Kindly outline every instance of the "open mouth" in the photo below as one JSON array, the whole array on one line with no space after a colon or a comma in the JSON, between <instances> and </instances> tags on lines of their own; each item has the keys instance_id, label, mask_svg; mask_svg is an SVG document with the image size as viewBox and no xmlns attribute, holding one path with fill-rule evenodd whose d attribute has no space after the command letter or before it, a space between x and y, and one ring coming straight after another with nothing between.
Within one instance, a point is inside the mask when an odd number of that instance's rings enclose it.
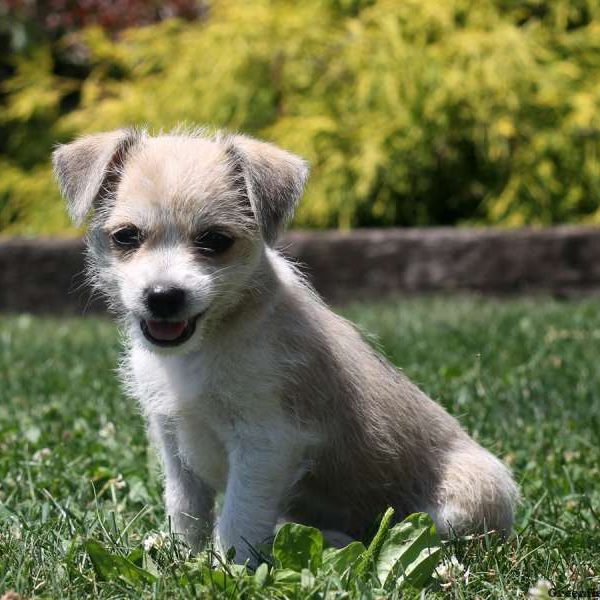
<instances>
[{"instance_id":1,"label":"open mouth","mask_svg":"<svg viewBox=\"0 0 600 600\"><path fill-rule=\"evenodd\" d=\"M200 315L187 320L178 321L156 320L141 320L140 325L142 332L146 339L157 346L170 347L181 345L191 337L195 331L196 327L196 321Z\"/></svg>"}]
</instances>

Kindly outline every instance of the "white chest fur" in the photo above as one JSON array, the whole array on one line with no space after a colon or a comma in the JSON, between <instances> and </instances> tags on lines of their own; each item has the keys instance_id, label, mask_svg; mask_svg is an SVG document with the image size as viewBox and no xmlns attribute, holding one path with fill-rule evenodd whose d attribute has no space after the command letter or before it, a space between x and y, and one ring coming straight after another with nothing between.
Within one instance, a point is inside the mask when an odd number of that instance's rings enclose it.
<instances>
[{"instance_id":1,"label":"white chest fur","mask_svg":"<svg viewBox=\"0 0 600 600\"><path fill-rule=\"evenodd\" d=\"M133 346L128 357L128 381L131 393L138 399L148 418L159 417L168 422L177 445L177 451L182 462L217 491L225 490L228 475L230 455L242 447L249 451L258 446L263 448L268 455L271 448L274 456L284 447L293 449L294 455L302 453L312 437L297 428L282 408L278 391L279 382L270 369L264 347L259 352L242 344L234 352L207 351L181 356L161 356Z\"/></svg>"}]
</instances>

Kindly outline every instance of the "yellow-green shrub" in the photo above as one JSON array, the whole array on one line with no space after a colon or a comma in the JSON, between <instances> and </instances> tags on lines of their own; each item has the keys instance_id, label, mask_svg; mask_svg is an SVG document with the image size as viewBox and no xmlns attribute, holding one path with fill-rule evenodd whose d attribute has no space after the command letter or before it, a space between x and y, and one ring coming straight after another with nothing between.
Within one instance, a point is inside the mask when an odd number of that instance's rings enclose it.
<instances>
[{"instance_id":1,"label":"yellow-green shrub","mask_svg":"<svg viewBox=\"0 0 600 600\"><path fill-rule=\"evenodd\" d=\"M52 232L65 226L63 219L35 216L59 201L49 178L46 157L53 140L65 140L77 134L132 124L149 124L154 131L184 122L243 130L274 141L309 158L314 171L296 220L298 226L414 225L463 223L544 224L568 221L600 221L600 6L590 0L514 2L510 0L413 0L341 1L309 0L305 2L221 0L212 4L207 21L196 23L170 21L126 32L116 41L94 28L62 41L86 55L91 73L82 81L52 75L48 65L49 49L39 48L34 56L21 57L15 76L6 83L7 103L0 118L0 132L7 131L9 175L0 174L0 209L18 207L18 218L8 224L9 232L39 228ZM81 94L75 110L61 110L60 100L75 87ZM41 195L24 201L24 193Z\"/></svg>"}]
</instances>

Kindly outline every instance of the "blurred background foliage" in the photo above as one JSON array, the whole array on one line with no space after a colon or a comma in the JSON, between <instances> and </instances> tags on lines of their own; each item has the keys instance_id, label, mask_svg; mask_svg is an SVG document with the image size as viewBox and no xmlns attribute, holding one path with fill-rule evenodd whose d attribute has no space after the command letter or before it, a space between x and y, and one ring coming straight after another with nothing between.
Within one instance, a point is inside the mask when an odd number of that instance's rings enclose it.
<instances>
[{"instance_id":1,"label":"blurred background foliage","mask_svg":"<svg viewBox=\"0 0 600 600\"><path fill-rule=\"evenodd\" d=\"M0 0L0 233L65 233L69 227L48 163L52 146L81 134L131 124L146 124L155 132L184 122L240 130L275 142L310 159L313 175L294 224L305 227L466 224L525 225L600 221L600 3L596 0L312 0L297 2L278 0L144 1L54 0Z\"/></svg>"}]
</instances>

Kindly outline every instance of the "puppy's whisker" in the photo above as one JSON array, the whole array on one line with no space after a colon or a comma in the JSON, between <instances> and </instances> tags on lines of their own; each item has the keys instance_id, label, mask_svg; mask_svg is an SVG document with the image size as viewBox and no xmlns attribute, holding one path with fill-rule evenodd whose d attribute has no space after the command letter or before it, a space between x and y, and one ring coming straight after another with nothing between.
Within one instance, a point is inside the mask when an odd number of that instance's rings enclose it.
<instances>
[{"instance_id":1,"label":"puppy's whisker","mask_svg":"<svg viewBox=\"0 0 600 600\"><path fill-rule=\"evenodd\" d=\"M100 292L92 288L89 292L86 302L82 310L82 315L86 315L89 308L92 303L93 302L100 299L102 295Z\"/></svg>"}]
</instances>

